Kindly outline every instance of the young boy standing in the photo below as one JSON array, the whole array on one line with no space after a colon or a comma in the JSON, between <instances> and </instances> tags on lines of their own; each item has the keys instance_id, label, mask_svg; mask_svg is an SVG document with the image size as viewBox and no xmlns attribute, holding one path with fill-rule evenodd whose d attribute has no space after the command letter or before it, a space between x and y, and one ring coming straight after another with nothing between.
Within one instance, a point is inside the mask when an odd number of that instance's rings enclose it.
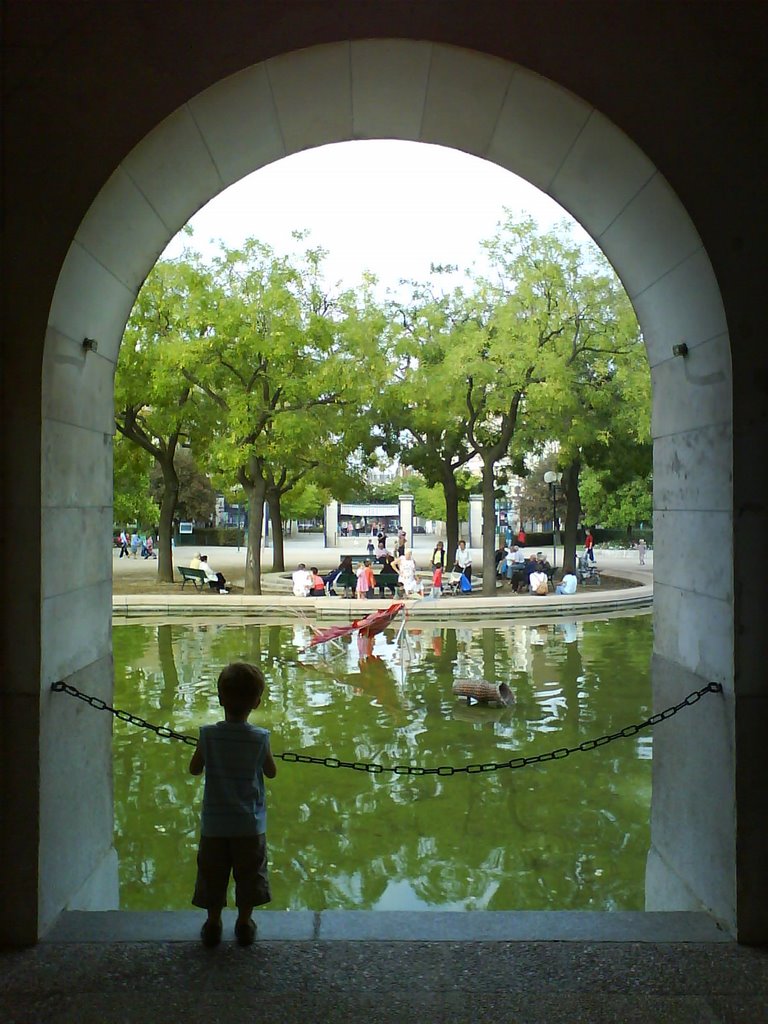
<instances>
[{"instance_id":1,"label":"young boy standing","mask_svg":"<svg viewBox=\"0 0 768 1024\"><path fill-rule=\"evenodd\" d=\"M442 566L437 562L433 567L433 577L432 582L431 597L438 598L442 595Z\"/></svg>"},{"instance_id":2,"label":"young boy standing","mask_svg":"<svg viewBox=\"0 0 768 1024\"><path fill-rule=\"evenodd\" d=\"M265 778L275 778L277 769L270 748L268 730L249 724L247 718L260 704L265 685L264 676L255 665L233 662L221 671L217 685L219 701L225 712L225 721L201 727L198 744L189 766L191 775L205 774L200 841L197 859L197 877L192 904L207 910L208 916L201 930L201 939L206 946L215 946L220 942L222 933L221 911L225 907L230 873L234 875L238 915L234 930L238 944L246 946L253 943L257 929L251 915L254 907L268 903L271 899L267 867Z\"/></svg>"}]
</instances>

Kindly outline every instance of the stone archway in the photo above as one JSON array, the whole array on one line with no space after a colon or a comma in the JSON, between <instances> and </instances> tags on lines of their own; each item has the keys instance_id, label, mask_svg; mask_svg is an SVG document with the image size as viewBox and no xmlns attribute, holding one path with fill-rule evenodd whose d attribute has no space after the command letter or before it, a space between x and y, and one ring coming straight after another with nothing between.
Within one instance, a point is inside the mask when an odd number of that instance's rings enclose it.
<instances>
[{"instance_id":1,"label":"stone archway","mask_svg":"<svg viewBox=\"0 0 768 1024\"><path fill-rule=\"evenodd\" d=\"M358 138L398 138L459 148L517 172L559 201L590 233L620 274L642 324L652 373L656 544L654 689L657 706L673 703L708 679L724 683L727 700L700 706L695 721L682 715L657 733L648 904L651 909L706 909L734 930L736 911L733 715L733 631L730 352L722 303L710 262L692 222L664 178L639 149L598 111L547 79L494 57L431 42L363 40L325 45L276 57L232 76L194 97L157 127L125 158L100 193L76 233L60 275L50 313L43 363L43 553L38 932L43 932L63 907L101 907L115 899L108 722L45 697L49 682L62 677L101 697L111 693L111 561L98 544L90 561L76 557L79 538L104 536L111 528L111 453L113 374L123 327L141 283L168 240L202 204L248 172L301 149ZM705 537L727 537L705 565L696 560ZM673 356L672 346L684 341L688 357ZM83 338L96 339L98 351L85 351ZM704 731L710 740L706 755L698 737Z\"/></svg>"}]
</instances>

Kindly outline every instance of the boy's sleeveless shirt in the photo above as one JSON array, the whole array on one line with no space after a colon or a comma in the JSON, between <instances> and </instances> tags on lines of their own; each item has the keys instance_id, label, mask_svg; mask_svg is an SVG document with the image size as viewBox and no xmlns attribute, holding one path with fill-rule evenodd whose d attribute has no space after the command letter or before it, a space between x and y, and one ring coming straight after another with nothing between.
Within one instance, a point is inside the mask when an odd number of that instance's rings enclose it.
<instances>
[{"instance_id":1,"label":"boy's sleeveless shirt","mask_svg":"<svg viewBox=\"0 0 768 1024\"><path fill-rule=\"evenodd\" d=\"M263 766L269 739L268 730L245 723L220 722L200 728L200 740L205 766L205 780L202 812L201 835L227 837L262 834L266 832L266 808Z\"/></svg>"}]
</instances>

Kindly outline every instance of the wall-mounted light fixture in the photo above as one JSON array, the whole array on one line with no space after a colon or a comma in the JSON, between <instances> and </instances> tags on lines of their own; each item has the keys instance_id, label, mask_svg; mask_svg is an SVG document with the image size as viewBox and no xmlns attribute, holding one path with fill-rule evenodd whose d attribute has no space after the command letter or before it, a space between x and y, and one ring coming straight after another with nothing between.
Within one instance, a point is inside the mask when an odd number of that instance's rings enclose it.
<instances>
[{"instance_id":1,"label":"wall-mounted light fixture","mask_svg":"<svg viewBox=\"0 0 768 1024\"><path fill-rule=\"evenodd\" d=\"M678 344L673 345L672 352L675 357L686 357L689 351L688 347L686 343L683 342Z\"/></svg>"},{"instance_id":2,"label":"wall-mounted light fixture","mask_svg":"<svg viewBox=\"0 0 768 1024\"><path fill-rule=\"evenodd\" d=\"M91 351L95 353L98 349L98 343L96 340L85 337L82 342L82 346L85 352Z\"/></svg>"}]
</instances>

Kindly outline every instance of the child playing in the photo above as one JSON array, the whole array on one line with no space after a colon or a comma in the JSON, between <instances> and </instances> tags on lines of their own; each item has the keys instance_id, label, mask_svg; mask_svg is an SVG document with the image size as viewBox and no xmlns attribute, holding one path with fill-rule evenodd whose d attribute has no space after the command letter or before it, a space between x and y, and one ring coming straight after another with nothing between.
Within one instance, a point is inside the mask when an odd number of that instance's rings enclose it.
<instances>
[{"instance_id":1,"label":"child playing","mask_svg":"<svg viewBox=\"0 0 768 1024\"><path fill-rule=\"evenodd\" d=\"M259 706L265 687L264 676L255 665L234 662L221 671L217 685L219 701L225 712L225 721L201 727L198 744L188 767L192 775L205 774L200 841L197 859L197 877L192 904L207 910L208 916L201 930L201 939L207 947L220 943L222 932L221 911L225 907L230 873L234 875L237 916L235 935L239 945L252 945L257 928L251 916L254 907L268 903L271 899L267 868L265 776L271 779L276 776L276 765L270 750L268 730L247 723L250 713Z\"/></svg>"},{"instance_id":2,"label":"child playing","mask_svg":"<svg viewBox=\"0 0 768 1024\"><path fill-rule=\"evenodd\" d=\"M370 560L366 559L362 565L358 567L356 590L358 598L373 598L375 595L375 577L372 569Z\"/></svg>"},{"instance_id":3,"label":"child playing","mask_svg":"<svg viewBox=\"0 0 768 1024\"><path fill-rule=\"evenodd\" d=\"M434 565L432 582L431 597L436 598L440 597L442 594L442 574L443 570L441 565L439 562Z\"/></svg>"}]
</instances>

